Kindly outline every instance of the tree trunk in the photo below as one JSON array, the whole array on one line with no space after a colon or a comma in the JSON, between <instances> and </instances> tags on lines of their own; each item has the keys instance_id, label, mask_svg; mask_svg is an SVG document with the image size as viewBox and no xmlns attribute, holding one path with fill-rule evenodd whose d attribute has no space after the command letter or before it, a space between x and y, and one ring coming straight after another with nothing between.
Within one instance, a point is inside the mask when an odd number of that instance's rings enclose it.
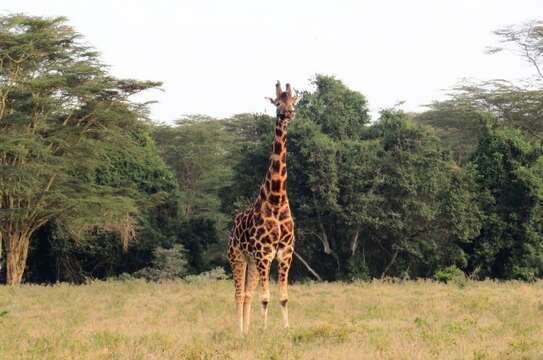
<instances>
[{"instance_id":1,"label":"tree trunk","mask_svg":"<svg viewBox=\"0 0 543 360\"><path fill-rule=\"evenodd\" d=\"M339 273L340 269L340 261L339 257L335 251L332 248L329 241L324 227L322 223L322 222L319 221L319 225L321 232L321 236L320 238L323 245L324 250L325 254L330 255L336 260L337 268L335 273Z\"/></svg>"},{"instance_id":2,"label":"tree trunk","mask_svg":"<svg viewBox=\"0 0 543 360\"><path fill-rule=\"evenodd\" d=\"M336 260L337 267L336 274L340 272L340 260L337 254L332 248L322 221L321 215L318 209L319 209L316 199L315 194L313 194L313 203L316 210L317 215L318 219L318 225L321 232L321 236L316 236L321 240L325 254L330 255Z\"/></svg>"},{"instance_id":3,"label":"tree trunk","mask_svg":"<svg viewBox=\"0 0 543 360\"><path fill-rule=\"evenodd\" d=\"M350 245L351 251L351 256L354 256L358 247L358 242L360 227L357 227L357 228L353 237L351 241L351 247Z\"/></svg>"},{"instance_id":4,"label":"tree trunk","mask_svg":"<svg viewBox=\"0 0 543 360\"><path fill-rule=\"evenodd\" d=\"M384 279L385 276L388 271L394 263L399 253L399 251L400 250L396 249L393 255L391 260L384 270L381 275L381 279Z\"/></svg>"},{"instance_id":5,"label":"tree trunk","mask_svg":"<svg viewBox=\"0 0 543 360\"><path fill-rule=\"evenodd\" d=\"M11 234L5 234L8 235L4 238L7 262L6 271L6 283L9 285L17 285L21 283L25 268L28 252L30 237L26 232L16 232Z\"/></svg>"}]
</instances>

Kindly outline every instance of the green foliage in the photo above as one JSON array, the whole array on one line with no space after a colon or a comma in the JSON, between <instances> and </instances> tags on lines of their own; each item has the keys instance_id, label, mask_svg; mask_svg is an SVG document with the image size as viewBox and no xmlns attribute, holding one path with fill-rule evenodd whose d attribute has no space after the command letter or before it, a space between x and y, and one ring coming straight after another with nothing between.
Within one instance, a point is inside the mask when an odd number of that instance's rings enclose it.
<instances>
[{"instance_id":1,"label":"green foliage","mask_svg":"<svg viewBox=\"0 0 543 360\"><path fill-rule=\"evenodd\" d=\"M223 215L220 211L221 202L218 196L219 191L230 183L231 175L231 162L229 158L230 149L228 148L233 142L232 137L221 122L209 118L193 116L176 121L176 126L161 125L154 128L153 135L163 158L175 174L179 188L178 200L182 216L186 218L205 217L220 222L225 222Z\"/></svg>"},{"instance_id":2,"label":"green foliage","mask_svg":"<svg viewBox=\"0 0 543 360\"><path fill-rule=\"evenodd\" d=\"M171 234L175 242L183 245L187 250L191 272L196 273L208 270L216 266L226 264L224 239L227 235L227 229L230 218L223 210L224 202L221 196L231 196L232 192L224 190L232 186L232 176L234 164L233 159L240 145L236 141L239 137L247 135L241 133L240 129L231 125L238 120L223 121L201 116L193 116L178 120L175 126L160 125L153 128L153 135L162 156L175 174L179 190L175 198L178 220Z\"/></svg>"},{"instance_id":3,"label":"green foliage","mask_svg":"<svg viewBox=\"0 0 543 360\"><path fill-rule=\"evenodd\" d=\"M414 116L414 122L427 126L431 126L442 142L443 146L450 151L452 156L455 161L461 164L466 163L477 146L480 137L483 133L488 114L458 99L432 103L429 110Z\"/></svg>"},{"instance_id":4,"label":"green foliage","mask_svg":"<svg viewBox=\"0 0 543 360\"><path fill-rule=\"evenodd\" d=\"M363 95L346 87L342 82L331 76L320 75L316 75L312 82L315 88L314 92L303 92L297 111L300 118L310 119L320 126L323 132L336 140L341 140L358 138L364 130L364 126L369 123L370 119L368 114L367 101Z\"/></svg>"},{"instance_id":5,"label":"green foliage","mask_svg":"<svg viewBox=\"0 0 543 360\"><path fill-rule=\"evenodd\" d=\"M202 272L196 275L189 275L185 277L185 280L189 282L206 282L218 280L225 280L231 278L226 273L223 267L217 267L210 270Z\"/></svg>"},{"instance_id":6,"label":"green foliage","mask_svg":"<svg viewBox=\"0 0 543 360\"><path fill-rule=\"evenodd\" d=\"M452 265L436 272L433 276L434 280L445 283L453 282L459 284L465 281L466 277L463 271L456 266Z\"/></svg>"},{"instance_id":7,"label":"green foliage","mask_svg":"<svg viewBox=\"0 0 543 360\"><path fill-rule=\"evenodd\" d=\"M473 240L470 263L472 268L481 268L481 275L502 278L517 278L528 280L543 276L543 236L542 211L543 169L542 150L541 145L530 142L519 130L508 128L488 128L472 158L472 163L476 171L484 218L481 235Z\"/></svg>"},{"instance_id":8,"label":"green foliage","mask_svg":"<svg viewBox=\"0 0 543 360\"><path fill-rule=\"evenodd\" d=\"M436 128L441 138L451 148L457 160L464 162L477 146L479 138L484 134L485 125L489 120L489 116L502 125L519 129L523 131L524 135L540 140L543 135L543 127L540 120L543 114L543 92L541 88L543 51L543 39L542 24L540 20L528 22L520 25L506 27L495 31L499 41L500 45L489 48L488 53L497 53L506 50L517 54L531 65L535 71L535 78L526 80L520 85L501 79L490 80L478 83L466 83L454 89L449 100L432 104L429 111L416 116L417 121L430 125Z\"/></svg>"},{"instance_id":9,"label":"green foliage","mask_svg":"<svg viewBox=\"0 0 543 360\"><path fill-rule=\"evenodd\" d=\"M220 265L226 265L225 246L225 242L222 233L219 229L217 223L210 219L201 217L182 222L177 228L176 232L177 242L183 245L187 249L190 267L193 273L196 273L208 270Z\"/></svg>"},{"instance_id":10,"label":"green foliage","mask_svg":"<svg viewBox=\"0 0 543 360\"><path fill-rule=\"evenodd\" d=\"M469 189L470 177L454 164L440 148L437 139L426 130L411 124L403 113L395 111L384 111L380 120L369 131L370 138L379 141L375 144L376 156L361 173L352 173L356 168L343 171L356 177L369 179L365 185L367 190L359 195L365 198L357 213L362 217L359 225L368 233L367 238L378 252L370 254L372 259L388 259L388 263L373 264L382 270L381 276L391 270L397 275L407 271L410 276L422 276L444 262L461 263L464 256L462 250L458 246L458 242L469 239L479 233L478 208L470 203L475 196Z\"/></svg>"},{"instance_id":11,"label":"green foliage","mask_svg":"<svg viewBox=\"0 0 543 360\"><path fill-rule=\"evenodd\" d=\"M7 253L6 279L11 283L18 283L26 266L28 280L37 282L78 281L127 273L155 281L189 275L192 281L224 278L225 246L233 215L252 201L268 166L275 119L263 114L239 114L225 120L200 115L186 116L172 125L149 124L146 105L131 101L131 96L161 84L154 82L113 78L92 48L63 19L16 15L0 17L0 255ZM464 286L464 271L484 277L534 280L543 277L543 176L542 139L543 94L537 81L524 88L502 80L460 86L447 101L433 102L423 114L406 114L395 109L384 109L377 120L370 123L366 98L332 76L315 75L312 90L302 92L295 119L290 124L288 141L289 197L296 222L296 250L324 279L366 280L377 277L430 277ZM541 24L536 22L496 31L503 44L522 52L541 78ZM317 328L295 339L295 343L330 337L334 330ZM295 261L292 274L294 279L308 276L305 269Z\"/></svg>"},{"instance_id":12,"label":"green foliage","mask_svg":"<svg viewBox=\"0 0 543 360\"><path fill-rule=\"evenodd\" d=\"M273 137L273 132L276 120L267 115L253 114L240 114L224 121L225 127L233 141L230 145L229 155L232 166L232 174L231 183L224 187L219 193L222 204L222 210L231 217L238 211L244 209L257 193L260 183L265 175L269 164L269 152Z\"/></svg>"},{"instance_id":13,"label":"green foliage","mask_svg":"<svg viewBox=\"0 0 543 360\"><path fill-rule=\"evenodd\" d=\"M187 274L188 266L185 250L181 245L177 244L167 250L166 248L158 247L153 250L152 266L136 271L133 275L134 277L141 278L151 281L169 280L181 277Z\"/></svg>"},{"instance_id":14,"label":"green foliage","mask_svg":"<svg viewBox=\"0 0 543 360\"><path fill-rule=\"evenodd\" d=\"M155 145L149 134L149 129L141 127L131 129L130 137L133 144L128 148L120 148L115 144L104 144L103 163L96 171L96 184L114 187L120 189L132 189L136 192L141 194L154 195L156 199L161 194L174 192L177 188L175 177L159 155Z\"/></svg>"},{"instance_id":15,"label":"green foliage","mask_svg":"<svg viewBox=\"0 0 543 360\"><path fill-rule=\"evenodd\" d=\"M412 276L427 276L443 263L456 263L460 266L467 266L467 256L460 245L478 234L480 226L480 216L477 203L473 201L477 196L471 189L473 178L471 173L458 167L441 148L438 139L428 130L411 123L406 115L394 110L383 111L379 121L368 127L366 111L352 112L333 111L336 109L363 109L363 97L350 91L340 82L332 78L317 76L315 93L304 93L298 109L298 115L289 126L289 194L297 227L297 249L312 265L316 271L329 279L348 279L381 276L387 273ZM260 135L253 137L245 148L245 154L234 167L234 184L230 193L243 193L245 198L251 198L265 171L268 160L271 131L266 136ZM260 128L273 126L271 121ZM343 97L336 94L351 94ZM320 112L327 115L319 118Z\"/></svg>"},{"instance_id":16,"label":"green foliage","mask_svg":"<svg viewBox=\"0 0 543 360\"><path fill-rule=\"evenodd\" d=\"M359 256L353 256L348 260L347 267L347 272L349 275L351 281L367 281L371 279L370 275L370 271L366 262L365 259Z\"/></svg>"},{"instance_id":17,"label":"green foliage","mask_svg":"<svg viewBox=\"0 0 543 360\"><path fill-rule=\"evenodd\" d=\"M539 120L543 113L543 90L536 88L526 88L517 86L510 82L503 80L493 80L477 84L466 84L456 89L452 102L465 109L465 111L482 114L483 120L488 119L488 114L492 114L498 123L505 126L517 128L523 131L525 135L541 140L543 133L543 127ZM468 127L472 128L477 125L471 119L467 118L465 123ZM474 129L479 136L483 134L480 126L478 130ZM472 139L473 135L467 134L468 128L462 132ZM476 118L477 116L470 115L471 118ZM472 125L468 125L471 121Z\"/></svg>"},{"instance_id":18,"label":"green foliage","mask_svg":"<svg viewBox=\"0 0 543 360\"><path fill-rule=\"evenodd\" d=\"M26 260L29 239L36 230L52 220L61 225L67 238L81 240L108 237L107 241L122 240L125 248L136 232L137 219L147 209L161 203L166 193L173 191L176 186L171 173L158 156L147 130L145 105L132 102L128 97L160 84L155 82L117 79L109 75L97 55L66 22L64 18L44 18L15 15L0 18L0 118L0 234L8 251L7 281L14 284L20 281ZM119 235L107 234L116 231Z\"/></svg>"}]
</instances>

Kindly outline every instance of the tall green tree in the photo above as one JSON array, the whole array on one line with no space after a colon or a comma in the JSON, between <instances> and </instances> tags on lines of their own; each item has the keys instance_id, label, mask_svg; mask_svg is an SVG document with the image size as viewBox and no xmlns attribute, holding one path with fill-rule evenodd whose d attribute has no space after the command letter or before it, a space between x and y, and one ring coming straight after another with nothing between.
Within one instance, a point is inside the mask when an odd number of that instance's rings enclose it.
<instances>
[{"instance_id":1,"label":"tall green tree","mask_svg":"<svg viewBox=\"0 0 543 360\"><path fill-rule=\"evenodd\" d=\"M0 236L7 260L6 279L8 284L21 283L27 258L30 238L34 232L53 218L60 219L75 236L86 229L100 227L121 232L125 241L132 235L133 216L138 213L138 194L97 180L96 175L98 169L106 167L113 146L128 153L138 153L138 148L129 134L134 127L138 127L145 114L145 106L130 101L130 96L160 84L153 82L117 79L108 74L104 65L100 63L96 52L85 44L82 39L66 22L65 18L45 18L16 15L0 17Z\"/></svg>"},{"instance_id":2,"label":"tall green tree","mask_svg":"<svg viewBox=\"0 0 543 360\"><path fill-rule=\"evenodd\" d=\"M248 124L254 124L253 115L237 115L230 119L216 119L204 116L189 116L179 120L173 125L165 125L155 126L153 133L162 157L175 173L179 190L176 197L179 211L178 223L175 230L175 241L183 245L187 252L191 272L200 272L225 262L225 240L232 217L229 213L235 209L234 203L244 196L243 189L232 184L234 168L242 148L251 138Z\"/></svg>"},{"instance_id":3,"label":"tall green tree","mask_svg":"<svg viewBox=\"0 0 543 360\"><path fill-rule=\"evenodd\" d=\"M229 145L228 160L232 167L232 176L229 184L220 193L223 213L227 214L229 220L233 220L234 213L245 208L248 203L253 201L269 165L269 158L275 125L275 118L262 114L238 114L229 119L223 120L224 127L233 142Z\"/></svg>"},{"instance_id":4,"label":"tall green tree","mask_svg":"<svg viewBox=\"0 0 543 360\"><path fill-rule=\"evenodd\" d=\"M359 141L370 119L365 96L348 88L343 82L331 76L317 74L312 82L314 87L313 91L304 91L297 107L297 115L292 124L289 139L289 182L293 211L297 225L297 239L300 253L312 260L314 268L323 274L330 273L325 278L333 279L344 271L344 254L339 250L344 242L345 234L338 225L338 216L340 209L338 205L339 183L342 175L339 171L339 163L341 144L345 141Z\"/></svg>"},{"instance_id":5,"label":"tall green tree","mask_svg":"<svg viewBox=\"0 0 543 360\"><path fill-rule=\"evenodd\" d=\"M190 116L176 121L174 126L165 125L155 126L153 133L155 141L164 160L175 173L179 187L179 199L181 216L188 218L205 217L221 223L225 222L220 211L221 203L218 195L221 189L229 185L232 177L231 172L230 147L234 142L232 137L226 129L226 122L203 116Z\"/></svg>"},{"instance_id":6,"label":"tall green tree","mask_svg":"<svg viewBox=\"0 0 543 360\"><path fill-rule=\"evenodd\" d=\"M368 260L366 265L374 277L380 272L380 276L407 274L411 276L429 276L441 266L454 264L466 267L467 257L459 245L470 240L477 235L480 227L480 213L475 201L477 194L469 189L473 184L471 177L455 164L442 149L436 137L426 129L412 124L402 112L391 110L384 110L379 121L368 130L369 146L355 148L351 145L344 162L345 166L342 172L349 175L350 179L343 186L343 196L344 222L356 224L360 228L366 243L360 249ZM364 161L349 160L353 151L367 151L366 155L360 156Z\"/></svg>"},{"instance_id":7,"label":"tall green tree","mask_svg":"<svg viewBox=\"0 0 543 360\"><path fill-rule=\"evenodd\" d=\"M316 268L320 272L340 272L342 262L336 245L339 240L335 228L338 209L337 203L339 190L338 183L340 175L338 171L338 142L323 132L318 124L308 119L300 118L293 120L292 130L289 136L290 141L288 165L289 169L289 175L288 186L293 212L297 226L297 242L300 246L299 252L311 258L312 253L326 254L324 258Z\"/></svg>"},{"instance_id":8,"label":"tall green tree","mask_svg":"<svg viewBox=\"0 0 543 360\"><path fill-rule=\"evenodd\" d=\"M471 269L479 271L480 275L498 278L513 278L531 280L543 276L543 211L542 207L543 181L543 150L539 144L532 143L517 129L489 126L472 158L472 164L476 171L480 195L480 201L484 216L481 234L475 238L469 248Z\"/></svg>"},{"instance_id":9,"label":"tall green tree","mask_svg":"<svg viewBox=\"0 0 543 360\"><path fill-rule=\"evenodd\" d=\"M158 247L171 247L174 241L179 220L176 197L177 184L174 175L159 156L157 150L146 126L127 130L134 145L127 149L119 149L113 144L103 153L102 164L96 170L94 181L102 186L108 186L137 200L138 213L133 215L131 227L136 239L129 244L123 243L118 231L111 231L110 226L90 228L76 237L67 229L61 218L55 218L31 236L29 255L25 277L27 281L42 283L64 281L79 283L89 278L103 278L117 275L123 272L131 273L149 265L152 259L154 249Z\"/></svg>"},{"instance_id":10,"label":"tall green tree","mask_svg":"<svg viewBox=\"0 0 543 360\"><path fill-rule=\"evenodd\" d=\"M297 118L309 119L319 125L323 132L335 140L341 140L359 138L364 130L364 126L368 124L370 120L367 104L367 101L363 95L350 89L341 81L332 76L317 74L312 81L315 90L302 92L302 96L297 108Z\"/></svg>"}]
</instances>

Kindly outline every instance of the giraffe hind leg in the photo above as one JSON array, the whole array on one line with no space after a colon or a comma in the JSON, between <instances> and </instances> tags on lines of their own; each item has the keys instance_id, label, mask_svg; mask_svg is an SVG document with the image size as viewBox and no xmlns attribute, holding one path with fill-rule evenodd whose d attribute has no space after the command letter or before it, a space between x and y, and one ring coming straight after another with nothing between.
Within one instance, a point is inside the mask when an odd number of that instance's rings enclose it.
<instances>
[{"instance_id":1,"label":"giraffe hind leg","mask_svg":"<svg viewBox=\"0 0 543 360\"><path fill-rule=\"evenodd\" d=\"M245 296L243 306L243 323L244 321L243 330L243 334L248 334L249 330L251 311L252 300L254 291L258 284L258 275L256 267L256 264L254 260L250 260L248 264L246 277L245 280Z\"/></svg>"}]
</instances>

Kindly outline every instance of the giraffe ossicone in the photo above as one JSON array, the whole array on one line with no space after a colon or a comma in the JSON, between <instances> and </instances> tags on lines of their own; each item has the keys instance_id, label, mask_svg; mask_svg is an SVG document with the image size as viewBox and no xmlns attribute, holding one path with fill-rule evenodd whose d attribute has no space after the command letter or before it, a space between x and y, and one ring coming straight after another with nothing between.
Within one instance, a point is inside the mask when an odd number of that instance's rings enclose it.
<instances>
[{"instance_id":1,"label":"giraffe ossicone","mask_svg":"<svg viewBox=\"0 0 543 360\"><path fill-rule=\"evenodd\" d=\"M279 80L276 85L276 98L268 98L276 107L276 125L269 166L257 197L251 206L239 214L235 218L228 245L228 256L232 269L235 287L236 312L240 333L248 334L250 321L252 299L259 281L261 285L260 303L261 301L264 329L267 325L268 305L270 301L269 276L272 261L276 259L278 263L279 282L279 300L281 307L284 327L288 327L288 275L294 251L294 225L291 214L287 193L287 165L286 161L287 151L287 134L289 121L295 117L294 107L298 98L293 93L290 84L286 84L285 91L282 91Z\"/></svg>"}]
</instances>

